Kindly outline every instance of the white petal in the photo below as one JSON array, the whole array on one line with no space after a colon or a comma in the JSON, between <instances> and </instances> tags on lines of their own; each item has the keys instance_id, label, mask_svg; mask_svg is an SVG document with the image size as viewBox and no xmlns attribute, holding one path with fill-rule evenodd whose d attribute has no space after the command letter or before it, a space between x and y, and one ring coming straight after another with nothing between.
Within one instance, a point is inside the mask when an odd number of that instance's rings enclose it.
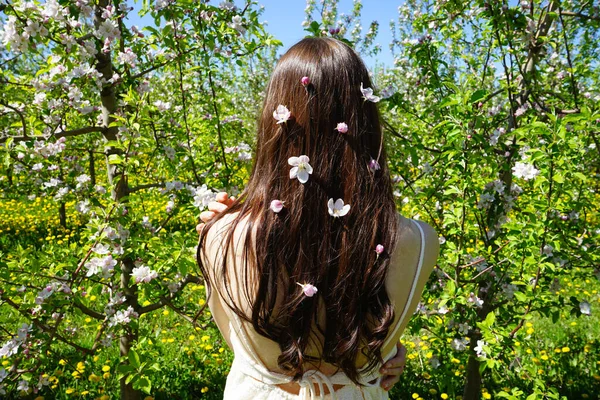
<instances>
[{"instance_id":1,"label":"white petal","mask_svg":"<svg viewBox=\"0 0 600 400\"><path fill-rule=\"evenodd\" d=\"M328 211L330 215L334 216L334 202L332 198L328 200Z\"/></svg>"},{"instance_id":2,"label":"white petal","mask_svg":"<svg viewBox=\"0 0 600 400\"><path fill-rule=\"evenodd\" d=\"M290 171L290 179L295 179L297 177L298 173L298 167L292 167Z\"/></svg>"},{"instance_id":3,"label":"white petal","mask_svg":"<svg viewBox=\"0 0 600 400\"><path fill-rule=\"evenodd\" d=\"M350 209L350 205L349 204L345 204L347 205L344 205L340 212L339 210L338 216L344 216L348 213Z\"/></svg>"},{"instance_id":4,"label":"white petal","mask_svg":"<svg viewBox=\"0 0 600 400\"><path fill-rule=\"evenodd\" d=\"M344 204L343 200L341 198L336 200L334 208L337 210L341 210L343 208Z\"/></svg>"},{"instance_id":5,"label":"white petal","mask_svg":"<svg viewBox=\"0 0 600 400\"><path fill-rule=\"evenodd\" d=\"M299 182L303 183L303 184L307 182L309 178L309 176L308 172L304 169L300 169L297 173L297 177Z\"/></svg>"},{"instance_id":6,"label":"white petal","mask_svg":"<svg viewBox=\"0 0 600 400\"><path fill-rule=\"evenodd\" d=\"M305 163L309 163L310 160L308 156L304 155L303 155L299 156L299 158L300 162Z\"/></svg>"},{"instance_id":7,"label":"white petal","mask_svg":"<svg viewBox=\"0 0 600 400\"><path fill-rule=\"evenodd\" d=\"M299 157L290 157L288 160L288 164L294 166L298 166L300 162Z\"/></svg>"},{"instance_id":8,"label":"white petal","mask_svg":"<svg viewBox=\"0 0 600 400\"><path fill-rule=\"evenodd\" d=\"M311 164L306 163L305 165L305 169L307 173L312 174L313 170L312 166L309 165Z\"/></svg>"}]
</instances>

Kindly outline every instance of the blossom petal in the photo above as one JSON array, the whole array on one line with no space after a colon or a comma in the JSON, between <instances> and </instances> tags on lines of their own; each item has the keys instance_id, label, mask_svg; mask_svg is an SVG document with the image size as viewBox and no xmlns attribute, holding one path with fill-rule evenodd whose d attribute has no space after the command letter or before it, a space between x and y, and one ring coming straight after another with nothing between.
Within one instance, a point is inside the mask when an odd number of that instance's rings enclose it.
<instances>
[{"instance_id":1,"label":"blossom petal","mask_svg":"<svg viewBox=\"0 0 600 400\"><path fill-rule=\"evenodd\" d=\"M298 167L294 167L290 169L290 175L289 173L290 179L295 179L297 177L298 173Z\"/></svg>"},{"instance_id":2,"label":"blossom petal","mask_svg":"<svg viewBox=\"0 0 600 400\"><path fill-rule=\"evenodd\" d=\"M341 199L337 199L334 206L336 210L340 210L344 207L344 203L342 199L340 198Z\"/></svg>"},{"instance_id":3,"label":"blossom petal","mask_svg":"<svg viewBox=\"0 0 600 400\"><path fill-rule=\"evenodd\" d=\"M302 155L298 157L300 162L304 163L306 163L304 164L309 163L310 160L308 156L304 155Z\"/></svg>"},{"instance_id":4,"label":"blossom petal","mask_svg":"<svg viewBox=\"0 0 600 400\"><path fill-rule=\"evenodd\" d=\"M297 177L299 182L303 183L303 184L307 182L309 178L309 173L304 169L299 169L297 172ZM296 168L297 170L297 167L295 167L292 169Z\"/></svg>"},{"instance_id":5,"label":"blossom petal","mask_svg":"<svg viewBox=\"0 0 600 400\"><path fill-rule=\"evenodd\" d=\"M338 213L339 216L344 216L348 213L350 209L350 205L349 204L345 204L342 209Z\"/></svg>"},{"instance_id":6,"label":"blossom petal","mask_svg":"<svg viewBox=\"0 0 600 400\"><path fill-rule=\"evenodd\" d=\"M334 216L334 201L331 197L328 201L328 211L331 216Z\"/></svg>"},{"instance_id":7,"label":"blossom petal","mask_svg":"<svg viewBox=\"0 0 600 400\"><path fill-rule=\"evenodd\" d=\"M312 166L310 164L306 163L305 165L305 169L308 174L312 174L313 170Z\"/></svg>"},{"instance_id":8,"label":"blossom petal","mask_svg":"<svg viewBox=\"0 0 600 400\"><path fill-rule=\"evenodd\" d=\"M288 160L288 164L297 167L299 165L300 161L299 157L297 157L293 156L295 157L290 157Z\"/></svg>"}]
</instances>

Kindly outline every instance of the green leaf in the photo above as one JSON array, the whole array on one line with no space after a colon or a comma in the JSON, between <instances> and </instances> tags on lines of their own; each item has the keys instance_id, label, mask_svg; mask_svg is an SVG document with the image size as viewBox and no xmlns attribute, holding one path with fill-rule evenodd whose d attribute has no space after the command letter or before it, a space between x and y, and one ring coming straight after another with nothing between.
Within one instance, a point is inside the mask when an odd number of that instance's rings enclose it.
<instances>
[{"instance_id":1,"label":"green leaf","mask_svg":"<svg viewBox=\"0 0 600 400\"><path fill-rule=\"evenodd\" d=\"M585 183L586 181L587 183L587 178L584 174L579 172L575 172L573 175L580 180Z\"/></svg>"},{"instance_id":2,"label":"green leaf","mask_svg":"<svg viewBox=\"0 0 600 400\"><path fill-rule=\"evenodd\" d=\"M123 159L121 155L117 154L112 154L108 156L109 164L113 165L117 165L122 164L124 160Z\"/></svg>"},{"instance_id":3,"label":"green leaf","mask_svg":"<svg viewBox=\"0 0 600 400\"><path fill-rule=\"evenodd\" d=\"M561 174L558 173L553 175L553 180L558 183L564 183L564 178L562 174Z\"/></svg>"},{"instance_id":4,"label":"green leaf","mask_svg":"<svg viewBox=\"0 0 600 400\"><path fill-rule=\"evenodd\" d=\"M135 369L139 369L140 365L140 359L138 354L135 350L131 349L130 349L128 354L128 358L130 365L132 365Z\"/></svg>"},{"instance_id":5,"label":"green leaf","mask_svg":"<svg viewBox=\"0 0 600 400\"><path fill-rule=\"evenodd\" d=\"M468 103L474 103L478 102L487 96L487 91L483 89L482 89L475 91L471 96Z\"/></svg>"},{"instance_id":6,"label":"green leaf","mask_svg":"<svg viewBox=\"0 0 600 400\"><path fill-rule=\"evenodd\" d=\"M460 194L463 192L456 186L454 185L444 191L443 193L444 195L455 194Z\"/></svg>"},{"instance_id":7,"label":"green leaf","mask_svg":"<svg viewBox=\"0 0 600 400\"><path fill-rule=\"evenodd\" d=\"M446 282L446 291L450 297L455 295L456 287L454 283L454 281L450 280Z\"/></svg>"},{"instance_id":8,"label":"green leaf","mask_svg":"<svg viewBox=\"0 0 600 400\"><path fill-rule=\"evenodd\" d=\"M493 311L487 314L485 321L485 323L489 328L495 321L495 314Z\"/></svg>"},{"instance_id":9,"label":"green leaf","mask_svg":"<svg viewBox=\"0 0 600 400\"><path fill-rule=\"evenodd\" d=\"M134 388L137 389L144 391L148 396L151 392L151 386L152 388L151 381L145 376L143 376L138 380L136 385L134 385Z\"/></svg>"},{"instance_id":10,"label":"green leaf","mask_svg":"<svg viewBox=\"0 0 600 400\"><path fill-rule=\"evenodd\" d=\"M515 291L514 294L515 297L521 302L525 302L527 301L527 297L525 293L519 291Z\"/></svg>"}]
</instances>

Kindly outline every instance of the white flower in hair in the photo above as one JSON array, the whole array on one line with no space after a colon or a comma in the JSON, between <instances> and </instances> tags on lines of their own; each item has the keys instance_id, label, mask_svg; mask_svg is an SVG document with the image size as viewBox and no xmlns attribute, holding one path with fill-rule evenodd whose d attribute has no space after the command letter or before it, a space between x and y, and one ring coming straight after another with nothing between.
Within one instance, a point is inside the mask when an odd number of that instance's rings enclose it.
<instances>
[{"instance_id":1,"label":"white flower in hair","mask_svg":"<svg viewBox=\"0 0 600 400\"><path fill-rule=\"evenodd\" d=\"M344 205L344 203L342 199L337 199L334 204L334 201L332 197L328 202L328 211L331 216L336 217L340 217L344 216L348 213L350 209L350 205L348 204Z\"/></svg>"},{"instance_id":2,"label":"white flower in hair","mask_svg":"<svg viewBox=\"0 0 600 400\"><path fill-rule=\"evenodd\" d=\"M286 122L290 119L291 115L291 113L286 106L280 105L279 105L275 111L273 113L273 117L277 120L277 124L285 123Z\"/></svg>"},{"instance_id":3,"label":"white flower in hair","mask_svg":"<svg viewBox=\"0 0 600 400\"><path fill-rule=\"evenodd\" d=\"M307 182L309 178L309 174L312 174L313 170L312 166L309 163L309 157L305 155L302 155L298 157L290 157L288 160L288 164L294 167L290 169L290 179L294 179L297 178L299 182L303 183L303 184Z\"/></svg>"},{"instance_id":4,"label":"white flower in hair","mask_svg":"<svg viewBox=\"0 0 600 400\"><path fill-rule=\"evenodd\" d=\"M375 103L380 101L380 97L378 96L373 95L373 89L371 88L363 88L363 83L361 82L360 90L361 90L364 99Z\"/></svg>"}]
</instances>

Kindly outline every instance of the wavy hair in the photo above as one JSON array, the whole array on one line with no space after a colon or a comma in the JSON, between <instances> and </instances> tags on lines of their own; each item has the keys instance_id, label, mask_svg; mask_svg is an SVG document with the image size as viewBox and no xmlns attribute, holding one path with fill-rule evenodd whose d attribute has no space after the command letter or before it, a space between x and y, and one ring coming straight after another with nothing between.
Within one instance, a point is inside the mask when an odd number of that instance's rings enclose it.
<instances>
[{"instance_id":1,"label":"wavy hair","mask_svg":"<svg viewBox=\"0 0 600 400\"><path fill-rule=\"evenodd\" d=\"M338 367L354 382L359 384L360 373L356 365L359 352L367 357L366 371L372 371L382 360L381 348L394 318L394 311L385 287L390 254L395 247L398 235L398 220L376 104L363 98L360 87L372 87L368 71L359 56L343 42L330 38L305 38L293 46L280 58L269 81L258 125L256 152L249 183L232 206L209 222L201 234L197 254L198 265L205 278L208 296L215 287L226 304L241 318L249 322L259 334L278 343L281 350L278 366L299 380L307 362L324 361ZM236 225L248 216L244 242L243 289L251 307L251 315L246 315L239 304L234 304L231 281L226 264ZM232 221L225 239L222 263L209 272L200 257L209 228L226 214L239 213ZM313 172L305 184L290 178L288 158L308 155ZM327 203L330 198L341 199L351 207L347 215L335 218L329 215ZM272 112L280 105L287 105L293 117L285 123L277 124ZM319 357L307 355L308 346L319 331ZM312 297L305 296L299 284L306 282L318 287L318 293ZM278 214L269 209L273 199L283 200L285 207ZM348 133L339 133L336 128L341 121L348 125ZM378 257L375 248L380 243L387 250ZM304 76L310 78L310 85L300 84ZM254 227L257 239L253 245L251 233ZM376 160L381 169L372 168L372 160ZM250 268L256 278L248 279ZM319 319L325 320L325 326L319 326Z\"/></svg>"}]
</instances>

